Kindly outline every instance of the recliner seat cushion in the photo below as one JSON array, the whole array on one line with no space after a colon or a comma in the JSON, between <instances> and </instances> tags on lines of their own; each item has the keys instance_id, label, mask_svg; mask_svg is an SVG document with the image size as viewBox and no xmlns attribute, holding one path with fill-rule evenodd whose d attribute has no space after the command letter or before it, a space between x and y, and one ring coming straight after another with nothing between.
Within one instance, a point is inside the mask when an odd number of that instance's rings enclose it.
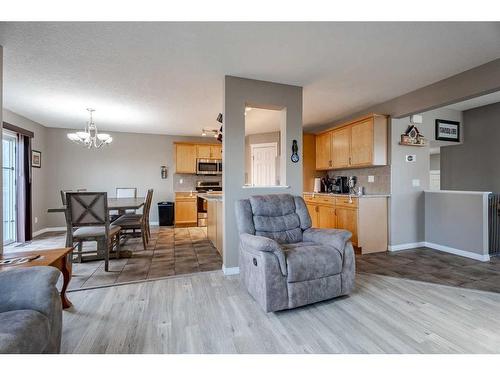
<instances>
[{"instance_id":1,"label":"recliner seat cushion","mask_svg":"<svg viewBox=\"0 0 500 375\"><path fill-rule=\"evenodd\" d=\"M17 353L32 354L42 353L49 342L50 332L50 322L46 316L37 311L31 310L15 310L1 313L0 314L0 353L9 353L13 354Z\"/></svg>"},{"instance_id":2,"label":"recliner seat cushion","mask_svg":"<svg viewBox=\"0 0 500 375\"><path fill-rule=\"evenodd\" d=\"M330 246L321 245L310 242L303 242L301 243L281 245L285 253L287 268L287 282L297 282L318 279L338 274L342 271L342 255L338 250Z\"/></svg>"}]
</instances>

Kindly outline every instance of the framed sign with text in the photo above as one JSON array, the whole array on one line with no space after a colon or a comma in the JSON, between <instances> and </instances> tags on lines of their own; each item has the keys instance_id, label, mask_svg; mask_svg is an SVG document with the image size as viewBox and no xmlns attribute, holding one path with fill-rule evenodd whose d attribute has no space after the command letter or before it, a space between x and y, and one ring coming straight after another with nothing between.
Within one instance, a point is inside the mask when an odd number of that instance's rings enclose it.
<instances>
[{"instance_id":1,"label":"framed sign with text","mask_svg":"<svg viewBox=\"0 0 500 375\"><path fill-rule=\"evenodd\" d=\"M455 121L436 119L435 122L435 139L441 141L460 142L460 123Z\"/></svg>"}]
</instances>

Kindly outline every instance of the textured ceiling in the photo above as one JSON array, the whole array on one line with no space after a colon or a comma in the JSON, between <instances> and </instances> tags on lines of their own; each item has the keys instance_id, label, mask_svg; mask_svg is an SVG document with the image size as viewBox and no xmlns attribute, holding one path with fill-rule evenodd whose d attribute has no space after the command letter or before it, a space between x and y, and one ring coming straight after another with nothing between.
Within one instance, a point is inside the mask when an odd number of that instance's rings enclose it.
<instances>
[{"instance_id":1,"label":"textured ceiling","mask_svg":"<svg viewBox=\"0 0 500 375\"><path fill-rule=\"evenodd\" d=\"M231 75L303 86L304 109L303 116L305 128L326 123L500 57L500 23L399 23L0 23L0 44L4 46L4 107L47 126L71 128L83 126L87 118L86 107L95 107L95 123L104 130L170 134L199 135L202 128L217 128L216 115L223 110L223 75Z\"/></svg>"}]
</instances>

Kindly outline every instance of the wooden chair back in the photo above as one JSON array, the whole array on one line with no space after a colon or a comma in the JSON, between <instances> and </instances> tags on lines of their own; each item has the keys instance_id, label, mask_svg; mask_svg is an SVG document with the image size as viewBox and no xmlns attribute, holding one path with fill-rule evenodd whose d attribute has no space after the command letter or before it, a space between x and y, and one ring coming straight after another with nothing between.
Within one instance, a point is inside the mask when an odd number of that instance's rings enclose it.
<instances>
[{"instance_id":1,"label":"wooden chair back","mask_svg":"<svg viewBox=\"0 0 500 375\"><path fill-rule=\"evenodd\" d=\"M69 227L96 226L102 226L109 227L109 221L107 197L107 192L67 192L66 197L67 202L66 215Z\"/></svg>"},{"instance_id":2,"label":"wooden chair back","mask_svg":"<svg viewBox=\"0 0 500 375\"><path fill-rule=\"evenodd\" d=\"M73 191L71 190L61 190L60 192L61 196L61 200L64 207L65 206L67 205L66 193L71 192ZM75 191L80 192L84 192L88 190L86 189L78 189Z\"/></svg>"}]
</instances>

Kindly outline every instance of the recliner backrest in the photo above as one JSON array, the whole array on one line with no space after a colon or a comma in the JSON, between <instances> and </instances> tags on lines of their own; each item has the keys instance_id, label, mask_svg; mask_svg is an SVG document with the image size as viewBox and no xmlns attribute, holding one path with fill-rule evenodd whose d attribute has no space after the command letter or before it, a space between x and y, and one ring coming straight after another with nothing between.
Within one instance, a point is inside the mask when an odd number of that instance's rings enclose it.
<instances>
[{"instance_id":1,"label":"recliner backrest","mask_svg":"<svg viewBox=\"0 0 500 375\"><path fill-rule=\"evenodd\" d=\"M311 226L311 220L308 212L302 197L288 194L273 194L269 195L259 195L250 197L248 200L242 200L237 202L236 211L237 222L240 233L247 233L270 238L280 243L294 243L302 241L302 232Z\"/></svg>"}]
</instances>

